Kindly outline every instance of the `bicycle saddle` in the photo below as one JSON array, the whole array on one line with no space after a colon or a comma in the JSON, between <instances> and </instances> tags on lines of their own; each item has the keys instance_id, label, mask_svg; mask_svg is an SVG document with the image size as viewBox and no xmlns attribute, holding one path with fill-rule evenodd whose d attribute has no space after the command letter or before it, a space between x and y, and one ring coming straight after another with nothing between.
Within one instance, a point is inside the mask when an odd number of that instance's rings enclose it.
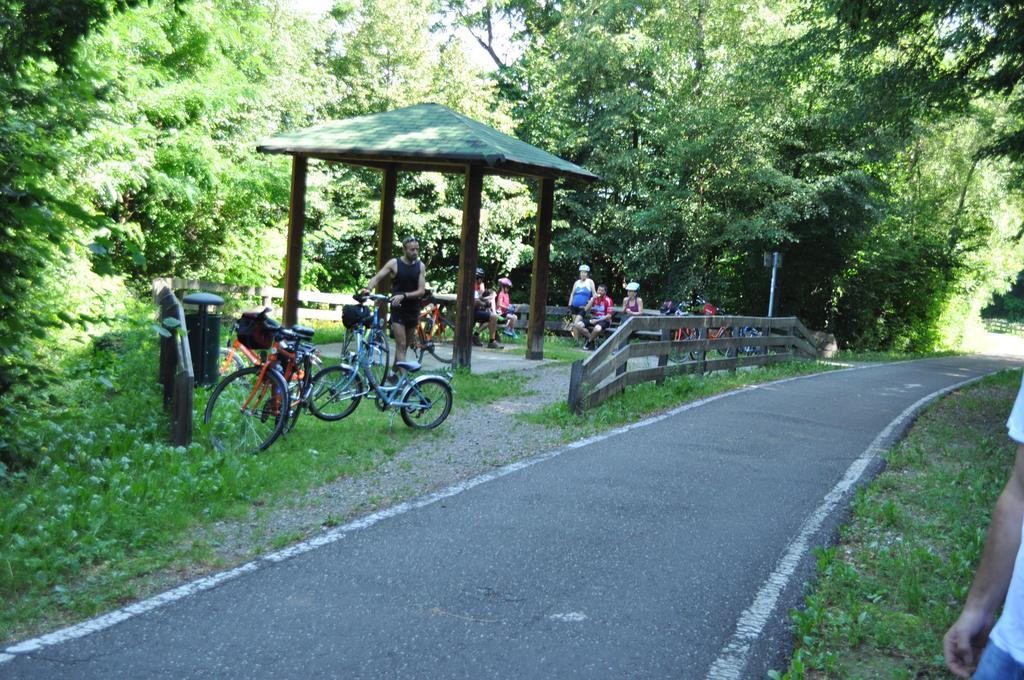
<instances>
[{"instance_id":1,"label":"bicycle saddle","mask_svg":"<svg viewBox=\"0 0 1024 680\"><path fill-rule=\"evenodd\" d=\"M291 328L291 331L294 332L297 337L308 340L314 336L315 330L312 328L304 326L296 325Z\"/></svg>"},{"instance_id":2,"label":"bicycle saddle","mask_svg":"<svg viewBox=\"0 0 1024 680\"><path fill-rule=\"evenodd\" d=\"M404 369L409 372L415 372L419 371L423 367L420 363L412 361L399 361L395 363L396 367Z\"/></svg>"}]
</instances>

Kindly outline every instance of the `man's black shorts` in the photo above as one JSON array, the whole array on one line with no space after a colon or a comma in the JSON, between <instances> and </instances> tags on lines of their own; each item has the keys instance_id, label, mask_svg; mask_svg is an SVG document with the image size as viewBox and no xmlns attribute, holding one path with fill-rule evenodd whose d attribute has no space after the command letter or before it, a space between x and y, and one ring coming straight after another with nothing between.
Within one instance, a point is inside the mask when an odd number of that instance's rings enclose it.
<instances>
[{"instance_id":1,"label":"man's black shorts","mask_svg":"<svg viewBox=\"0 0 1024 680\"><path fill-rule=\"evenodd\" d=\"M474 313L474 320L477 322L486 322L490 320L491 316L491 311L486 308L475 308Z\"/></svg>"},{"instance_id":2,"label":"man's black shorts","mask_svg":"<svg viewBox=\"0 0 1024 680\"><path fill-rule=\"evenodd\" d=\"M419 304L415 306L408 306L403 305L393 308L391 316L391 323L398 323L406 327L406 329L413 329L418 325L419 319Z\"/></svg>"}]
</instances>

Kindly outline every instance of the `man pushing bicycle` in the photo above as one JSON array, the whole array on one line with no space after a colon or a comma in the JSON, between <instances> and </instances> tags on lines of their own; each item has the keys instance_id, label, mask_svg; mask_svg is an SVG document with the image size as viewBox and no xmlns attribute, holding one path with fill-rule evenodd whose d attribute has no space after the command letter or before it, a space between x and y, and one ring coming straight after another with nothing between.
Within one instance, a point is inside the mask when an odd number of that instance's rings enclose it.
<instances>
[{"instance_id":1,"label":"man pushing bicycle","mask_svg":"<svg viewBox=\"0 0 1024 680\"><path fill-rule=\"evenodd\" d=\"M391 328L395 341L395 362L405 361L409 338L418 324L422 298L426 295L425 265L418 259L419 245L417 238L409 236L403 240L403 256L389 260L362 290L365 294L371 292L385 279L392 279L391 316ZM395 375L393 366L389 379Z\"/></svg>"}]
</instances>

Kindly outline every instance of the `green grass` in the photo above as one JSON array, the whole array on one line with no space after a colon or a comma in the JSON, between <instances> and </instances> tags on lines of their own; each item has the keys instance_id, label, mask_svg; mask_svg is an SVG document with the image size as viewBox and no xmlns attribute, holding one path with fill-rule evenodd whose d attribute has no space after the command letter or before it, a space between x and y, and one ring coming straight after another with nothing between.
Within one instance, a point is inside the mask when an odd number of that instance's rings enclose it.
<instances>
[{"instance_id":1,"label":"green grass","mask_svg":"<svg viewBox=\"0 0 1024 680\"><path fill-rule=\"evenodd\" d=\"M329 424L304 413L294 430L258 456L239 456L214 452L199 436L188 448L167 445L169 422L161 407L161 389L155 382L157 349L151 307L142 305L123 332L108 337L102 351L87 347L74 352L57 366L65 380L36 397L35 407L17 419L18 438L35 464L19 470L0 468L0 597L6 604L0 612L0 639L8 641L102 612L152 589L157 574L218 566L200 528L221 521L246 517L255 507L267 510L292 502L305 492L341 477L367 474L418 437L443 438L445 426L430 432L411 431L401 420L365 401L349 419ZM475 376L460 372L454 376L455 412L521 393L526 379L510 372ZM196 423L200 423L210 389L198 389L195 398ZM296 539L298 535L266 537L268 550Z\"/></svg>"},{"instance_id":2,"label":"green grass","mask_svg":"<svg viewBox=\"0 0 1024 680\"><path fill-rule=\"evenodd\" d=\"M685 375L668 378L661 387L652 382L629 387L621 394L613 397L596 407L578 415L570 411L565 400L551 404L537 411L520 415L526 422L561 428L566 439L576 439L613 427L637 420L644 416L660 412L684 403L745 386L796 376L838 369L835 365L813 361L793 361L745 371L712 373L704 376Z\"/></svg>"},{"instance_id":3,"label":"green grass","mask_svg":"<svg viewBox=\"0 0 1024 680\"><path fill-rule=\"evenodd\" d=\"M942 636L958 615L972 580L994 504L1012 469L1016 446L1007 439L1005 422L1020 384L1020 371L1006 371L944 399L922 415L908 435L886 455L888 469L855 496L851 522L842 529L839 545L818 551L818 578L802 609L790 612L797 644L788 670L775 678L903 678L948 677L942 657Z\"/></svg>"},{"instance_id":4,"label":"green grass","mask_svg":"<svg viewBox=\"0 0 1024 680\"><path fill-rule=\"evenodd\" d=\"M842 350L832 360L836 361L861 362L887 362L904 361L952 356L960 354L959 352L951 351L918 352L874 351L860 351Z\"/></svg>"}]
</instances>

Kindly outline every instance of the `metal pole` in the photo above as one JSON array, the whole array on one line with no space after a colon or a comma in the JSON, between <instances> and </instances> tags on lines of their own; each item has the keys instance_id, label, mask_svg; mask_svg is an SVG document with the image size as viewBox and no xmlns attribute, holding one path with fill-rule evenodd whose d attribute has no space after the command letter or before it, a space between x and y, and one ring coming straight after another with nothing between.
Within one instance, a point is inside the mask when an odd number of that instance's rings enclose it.
<instances>
[{"instance_id":1,"label":"metal pole","mask_svg":"<svg viewBox=\"0 0 1024 680\"><path fill-rule=\"evenodd\" d=\"M768 311L768 316L770 319L773 315L774 301L776 285L776 281L778 266L778 253L773 253L772 258L772 272L770 288L770 295Z\"/></svg>"}]
</instances>

